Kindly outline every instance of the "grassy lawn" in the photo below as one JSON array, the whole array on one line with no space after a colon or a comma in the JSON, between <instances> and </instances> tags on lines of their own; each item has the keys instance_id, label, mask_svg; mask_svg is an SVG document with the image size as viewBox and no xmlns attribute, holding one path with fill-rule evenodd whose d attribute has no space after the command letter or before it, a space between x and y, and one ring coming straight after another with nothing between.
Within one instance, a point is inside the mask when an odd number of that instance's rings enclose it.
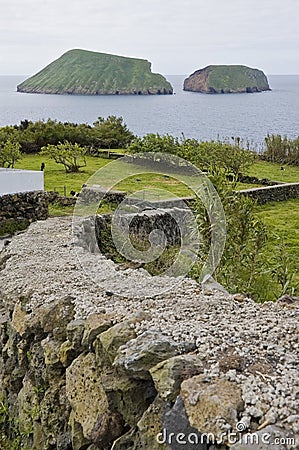
<instances>
[{"instance_id":1,"label":"grassy lawn","mask_svg":"<svg viewBox=\"0 0 299 450\"><path fill-rule=\"evenodd\" d=\"M63 195L64 193L64 189L66 189L66 194L69 195L71 190L78 192L80 192L83 184L99 169L108 163L111 160L107 159L94 157L87 157L87 166L81 169L81 172L67 174L65 171L63 166L57 164L53 161L42 156L29 154L31 155L26 155L17 163L15 167L18 168L32 170L40 170L41 162L45 163L44 177L45 185L45 190L50 191L56 191Z\"/></svg>"},{"instance_id":2,"label":"grassy lawn","mask_svg":"<svg viewBox=\"0 0 299 450\"><path fill-rule=\"evenodd\" d=\"M20 168L32 170L40 170L41 163L45 162L46 165L44 173L45 179L45 189L49 191L54 190L63 195L65 191L68 196L71 190L80 192L83 184L99 169L113 160L99 157L87 157L87 166L78 173L70 174L65 173L63 166L57 164L53 161L39 155L26 155L16 164L16 168ZM130 193L142 188L147 189L151 187L165 189L179 196L186 196L190 195L190 191L181 183L173 178L169 178L155 174L146 173L139 176L129 177L115 187L120 190L124 190ZM259 178L267 178L279 181L292 182L299 182L299 167L290 166L286 166L284 171L281 170L279 165L262 161L258 161L249 169L249 175L255 176ZM246 189L252 187L258 187L257 183L253 185L242 183L238 183L237 189ZM124 174L120 173L121 178Z\"/></svg>"},{"instance_id":3,"label":"grassy lawn","mask_svg":"<svg viewBox=\"0 0 299 450\"><path fill-rule=\"evenodd\" d=\"M270 232L273 232L277 237L272 239L272 247L279 245L279 237L284 241L287 253L289 256L289 262L292 269L296 271L299 267L299 199L294 199L283 202L275 202L262 205L257 207L257 213L266 223ZM296 275L295 279L299 284L299 271Z\"/></svg>"},{"instance_id":4,"label":"grassy lawn","mask_svg":"<svg viewBox=\"0 0 299 450\"><path fill-rule=\"evenodd\" d=\"M113 161L106 158L94 157L87 157L87 166L81 169L80 173L66 173L63 166L57 164L53 161L42 156L29 154L31 155L26 155L16 164L16 168L32 170L40 170L41 162L45 163L44 177L45 187L46 191L55 191L62 195L70 196L70 191L80 192L83 184L85 184L96 171ZM146 192L146 200L159 200L171 197L166 191L172 194L183 197L192 195L192 192L181 182L173 178L162 175L147 173L126 177L125 168L119 165L114 174L120 178L126 178L114 186L114 189L123 190L130 194L139 190L148 190L152 189L152 192ZM57 205L50 205L49 209L50 215L57 216L63 216L73 214L73 207L60 207ZM94 179L92 183L101 185L105 187L110 185L111 181L110 171L101 172L99 179ZM139 171L143 171L141 167L132 164L128 165L129 171L134 167ZM108 207L107 211L101 211L106 212L111 210Z\"/></svg>"},{"instance_id":5,"label":"grassy lawn","mask_svg":"<svg viewBox=\"0 0 299 450\"><path fill-rule=\"evenodd\" d=\"M14 167L19 168L33 170L40 170L41 163L45 162L44 178L45 182L45 189L48 191L54 191L59 192L62 196L66 190L66 195L70 195L70 190L80 192L83 184L87 182L88 180L96 171L112 161L106 158L94 157L87 157L87 166L81 169L80 173L66 173L62 165L58 165L53 161L39 155L25 155ZM130 193L143 189L165 189L174 194L180 196L188 196L192 194L184 184L173 178L157 174L146 173L139 175L126 177L125 171L122 171L123 167L119 164L117 176L125 179L113 187L118 190L124 190L130 194ZM99 184L103 186L109 186L111 180L109 174L109 170L101 175L95 184ZM136 166L130 163L129 169L137 167L137 171L143 171L142 167ZM165 192L157 193L157 197L165 198Z\"/></svg>"},{"instance_id":6,"label":"grassy lawn","mask_svg":"<svg viewBox=\"0 0 299 450\"><path fill-rule=\"evenodd\" d=\"M266 178L276 181L289 182L299 182L299 166L286 166L288 165L283 166L285 170L281 170L281 166L277 164L271 163L264 161L256 161L251 167L248 172L248 175L257 177L261 179Z\"/></svg>"},{"instance_id":7,"label":"grassy lawn","mask_svg":"<svg viewBox=\"0 0 299 450\"><path fill-rule=\"evenodd\" d=\"M116 185L116 189L124 190L130 194L138 190L144 189L149 191L149 197L152 199L163 199L171 197L168 193L170 193L180 197L192 196L192 191L188 189L185 185L175 178L167 177L153 173L147 173L141 175L130 177ZM168 192L164 191L167 190Z\"/></svg>"}]
</instances>

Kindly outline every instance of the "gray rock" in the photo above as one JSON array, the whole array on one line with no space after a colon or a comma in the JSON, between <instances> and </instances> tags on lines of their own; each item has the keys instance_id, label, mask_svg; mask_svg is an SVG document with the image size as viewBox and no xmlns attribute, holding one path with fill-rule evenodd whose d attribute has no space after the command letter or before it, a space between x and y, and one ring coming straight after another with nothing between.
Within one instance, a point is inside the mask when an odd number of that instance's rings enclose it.
<instances>
[{"instance_id":1,"label":"gray rock","mask_svg":"<svg viewBox=\"0 0 299 450\"><path fill-rule=\"evenodd\" d=\"M112 326L112 315L100 314L95 313L90 315L89 315L85 322L85 327L82 342L82 346L90 346L94 341L97 336L107 330Z\"/></svg>"},{"instance_id":2,"label":"gray rock","mask_svg":"<svg viewBox=\"0 0 299 450\"><path fill-rule=\"evenodd\" d=\"M157 438L160 443L165 443L169 446L166 448L173 450L182 450L180 449L189 450L206 450L208 449L206 437L199 433L198 429L191 426L186 412L182 398L179 395L172 409L164 415L163 428Z\"/></svg>"},{"instance_id":3,"label":"gray rock","mask_svg":"<svg viewBox=\"0 0 299 450\"><path fill-rule=\"evenodd\" d=\"M204 370L202 361L194 354L185 354L183 355L175 356L159 363L150 369L150 373L154 381L157 390L161 398L162 398L166 401L175 401L179 393L181 384L184 379L190 378L195 375L202 373Z\"/></svg>"},{"instance_id":4,"label":"gray rock","mask_svg":"<svg viewBox=\"0 0 299 450\"><path fill-rule=\"evenodd\" d=\"M95 340L94 345L98 359L99 361L102 357L103 352L107 354L110 361L113 362L120 347L136 337L135 324L145 319L146 315L140 312L133 315L128 319L122 322L117 324L110 328L106 331L102 332Z\"/></svg>"},{"instance_id":5,"label":"gray rock","mask_svg":"<svg viewBox=\"0 0 299 450\"><path fill-rule=\"evenodd\" d=\"M114 366L123 370L129 374L134 378L139 379L150 379L149 370L158 363L177 355L188 348L188 344L181 346L168 337L154 331L148 331L139 336L135 339L133 339L124 346L120 347L116 355L114 362Z\"/></svg>"},{"instance_id":6,"label":"gray rock","mask_svg":"<svg viewBox=\"0 0 299 450\"><path fill-rule=\"evenodd\" d=\"M85 321L81 319L76 319L78 320L73 320L67 324L67 339L71 342L74 347L75 348L80 347L84 330Z\"/></svg>"}]
</instances>

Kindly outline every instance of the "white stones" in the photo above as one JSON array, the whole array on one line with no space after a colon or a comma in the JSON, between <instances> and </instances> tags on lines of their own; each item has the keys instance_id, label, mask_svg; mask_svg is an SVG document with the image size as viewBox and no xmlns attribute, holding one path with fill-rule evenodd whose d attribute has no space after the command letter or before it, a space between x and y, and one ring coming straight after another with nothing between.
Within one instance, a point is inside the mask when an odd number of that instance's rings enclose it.
<instances>
[{"instance_id":1,"label":"white stones","mask_svg":"<svg viewBox=\"0 0 299 450\"><path fill-rule=\"evenodd\" d=\"M244 410L241 415L248 425L253 424L257 427L274 423L287 428L294 433L299 433L298 399L299 395L299 376L298 353L299 344L298 329L299 305L293 303L291 308L280 303L257 304L246 298L241 302L235 300L231 297L215 291L209 296L202 294L198 285L193 280L186 278L177 286L175 291L144 299L131 297L127 298L115 295L110 296L90 279L82 269L77 258L76 249L71 243L71 221L68 217L33 223L27 232L14 237L1 255L6 254L10 256L1 272L0 291L15 304L22 296L23 307L28 313L40 305L50 304L54 301L69 295L74 298L77 319L85 318L93 313L104 313L111 314L114 324L141 309L150 314L146 319L133 325L137 337L146 331L158 331L173 339L176 343L189 342L195 343L196 347L195 355L202 361L207 379L214 380L218 378L233 382L241 388ZM136 293L146 284L149 277L143 270L124 270L124 279L131 284L131 290ZM119 269L115 263L102 257L100 270L96 275L101 279L112 278ZM226 374L219 367L218 361L228 354L238 355L245 363L239 368L230 367L228 358ZM94 261L95 255L85 252L84 262L91 272L95 271ZM163 277L157 280L163 287Z\"/></svg>"}]
</instances>

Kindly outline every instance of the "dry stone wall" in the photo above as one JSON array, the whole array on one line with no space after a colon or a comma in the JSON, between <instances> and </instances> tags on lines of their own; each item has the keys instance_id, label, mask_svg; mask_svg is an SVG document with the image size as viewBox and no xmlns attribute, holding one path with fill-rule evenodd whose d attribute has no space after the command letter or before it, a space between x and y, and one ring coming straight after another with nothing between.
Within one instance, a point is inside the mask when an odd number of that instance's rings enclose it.
<instances>
[{"instance_id":1,"label":"dry stone wall","mask_svg":"<svg viewBox=\"0 0 299 450\"><path fill-rule=\"evenodd\" d=\"M42 191L33 191L35 192L30 192L11 194L0 196L0 228L10 222L18 222L23 221L28 224L36 220L42 220L47 219L48 213L49 195Z\"/></svg>"},{"instance_id":2,"label":"dry stone wall","mask_svg":"<svg viewBox=\"0 0 299 450\"><path fill-rule=\"evenodd\" d=\"M6 423L0 422L0 443L3 450L14 448L9 446L19 442L21 448L36 450L91 450L122 449L169 450L190 449L203 450L213 449L226 450L231 443L228 432L236 429L245 406L241 388L235 381L223 378L208 378L205 369L205 362L194 353L195 344L191 342L177 342L159 332L152 330L136 335L136 326L147 318L146 313L140 311L119 322L110 314L100 313L91 314L84 320L74 318L73 298L66 296L60 300L41 307L33 313L27 312L24 300L19 300L11 311L7 306L1 310L0 344L1 352L0 365L1 403L6 409ZM273 423L274 418L266 423L263 432L256 430L255 435L267 436L272 449L277 450L299 448L291 445L275 445L275 438L294 443L294 435ZM254 448L244 444L229 446L233 450ZM17 425L12 431L8 425L8 420L14 420ZM242 441L242 433L237 437Z\"/></svg>"},{"instance_id":3,"label":"dry stone wall","mask_svg":"<svg viewBox=\"0 0 299 450\"><path fill-rule=\"evenodd\" d=\"M298 410L298 299L289 297L276 303L257 304L243 296L234 297L215 291L204 291L194 281L186 279L173 291L144 299L115 295L92 283L78 261L77 252L71 237L71 221L65 217L33 223L26 232L15 237L0 255L0 450L16 448L39 450L229 450L298 450L299 421ZM128 270L137 291L149 278L144 272ZM98 274L100 279L111 276L120 269L110 261L107 274L104 269L105 262L103 258ZM80 248L80 252L84 252L85 264L93 268L95 255ZM232 444L232 434L241 441ZM249 436L255 436L253 446Z\"/></svg>"},{"instance_id":4,"label":"dry stone wall","mask_svg":"<svg viewBox=\"0 0 299 450\"><path fill-rule=\"evenodd\" d=\"M11 194L0 196L0 230L13 223L22 223L24 228L34 221L39 220L43 220L48 218L48 204L55 202L61 206L74 206L78 197L60 197L58 193L54 192L35 191L33 192ZM274 201L283 201L299 197L299 183L285 183L272 186L267 186L259 188L255 188L239 191L241 195L245 195L255 200L260 204L263 204ZM104 199L115 204L121 203L126 197L126 193L121 191L107 191L97 187L90 188L84 187L79 198L81 203L85 205L97 203ZM175 201L160 200L149 204L147 209L154 208L168 209L177 207ZM192 207L194 199L191 197L177 201L179 209L183 201ZM166 210L164 217L165 221L164 228L168 229L168 221L169 215ZM161 213L158 211L156 220L161 220ZM138 229L141 221L136 219L135 224ZM127 204L137 201L128 199ZM145 225L146 220L143 220L143 228ZM151 213L147 213L147 219ZM148 218L147 222L151 222Z\"/></svg>"},{"instance_id":5,"label":"dry stone wall","mask_svg":"<svg viewBox=\"0 0 299 450\"><path fill-rule=\"evenodd\" d=\"M260 204L264 204L269 202L278 201L283 201L291 199L299 198L299 183L283 183L285 184L280 184L272 186L263 187L257 188L253 188L245 190L239 191L242 195L245 195L255 200Z\"/></svg>"}]
</instances>

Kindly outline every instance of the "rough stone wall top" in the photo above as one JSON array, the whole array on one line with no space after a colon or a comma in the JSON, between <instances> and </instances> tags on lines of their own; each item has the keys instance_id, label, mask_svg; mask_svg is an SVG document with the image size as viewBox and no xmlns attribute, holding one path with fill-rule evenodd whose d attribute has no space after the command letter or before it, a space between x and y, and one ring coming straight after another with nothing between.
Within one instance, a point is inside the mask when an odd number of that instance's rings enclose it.
<instances>
[{"instance_id":1,"label":"rough stone wall top","mask_svg":"<svg viewBox=\"0 0 299 450\"><path fill-rule=\"evenodd\" d=\"M135 448L166 449L168 443L160 444L155 437L163 438L163 430L185 431L199 437L209 432L218 437L225 434L222 450L227 448L230 431L243 424L242 440L247 432L268 433L273 437L298 439L299 429L298 400L299 381L298 362L298 327L299 307L296 301L289 304L283 302L258 304L249 299L229 296L219 292L203 292L195 282L186 278L176 290L144 299L112 295L91 281L86 270L82 272L71 237L71 221L67 218L33 223L26 233L16 236L0 255L1 318L0 323L0 390L9 393L8 400L21 425L33 425L34 449L48 450L52 448L82 450L91 445L90 450L110 448L131 450ZM122 274L133 283L137 293L140 286L146 284L148 276L143 271L129 269ZM111 276L120 269L110 260L106 266L104 257L99 281ZM279 445L270 445L273 450L298 449L298 442ZM93 269L94 255L86 252L86 267ZM252 449L243 443L230 447L234 450ZM181 447L175 444L168 446L174 450ZM197 449L206 450L206 443Z\"/></svg>"}]
</instances>

